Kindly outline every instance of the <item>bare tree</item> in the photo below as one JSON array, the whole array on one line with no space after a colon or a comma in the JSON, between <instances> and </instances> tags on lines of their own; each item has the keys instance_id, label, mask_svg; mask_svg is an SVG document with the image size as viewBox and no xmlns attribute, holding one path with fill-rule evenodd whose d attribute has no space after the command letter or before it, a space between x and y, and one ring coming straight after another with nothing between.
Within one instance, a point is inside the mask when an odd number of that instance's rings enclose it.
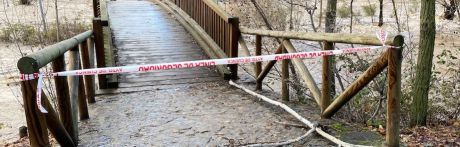
<instances>
[{"instance_id":1,"label":"bare tree","mask_svg":"<svg viewBox=\"0 0 460 147\"><path fill-rule=\"evenodd\" d=\"M379 0L379 7L380 5L379 14L379 21L378 26L383 26L383 0Z\"/></svg>"},{"instance_id":2,"label":"bare tree","mask_svg":"<svg viewBox=\"0 0 460 147\"><path fill-rule=\"evenodd\" d=\"M325 28L325 32L328 33L334 33L336 28L336 14L337 4L337 0L327 0L326 17ZM328 80L329 82L328 84L330 85L331 97L334 97L336 92L335 91L335 83L334 72L335 63L333 55L328 58L328 63L329 63L328 67L332 69L329 69L327 74L330 80ZM329 42L326 45L330 47L329 49L332 50L334 49L334 44Z\"/></svg>"},{"instance_id":3,"label":"bare tree","mask_svg":"<svg viewBox=\"0 0 460 147\"><path fill-rule=\"evenodd\" d=\"M46 19L46 17L44 11L43 4L43 0L38 0L39 4L39 7L42 19L43 27L44 30L42 31L47 32L48 28L47 30Z\"/></svg>"},{"instance_id":4,"label":"bare tree","mask_svg":"<svg viewBox=\"0 0 460 147\"><path fill-rule=\"evenodd\" d=\"M395 0L392 0L393 7L395 19L396 19L397 26L398 32L401 32L401 26L400 28L399 18L396 7Z\"/></svg>"},{"instance_id":5,"label":"bare tree","mask_svg":"<svg viewBox=\"0 0 460 147\"><path fill-rule=\"evenodd\" d=\"M410 126L422 125L426 125L427 112L428 108L428 92L429 92L432 69L435 38L436 33L435 10L435 0L421 0L421 5L420 28L420 48L417 61L416 72L415 84L413 88L413 99L411 112Z\"/></svg>"},{"instance_id":6,"label":"bare tree","mask_svg":"<svg viewBox=\"0 0 460 147\"><path fill-rule=\"evenodd\" d=\"M60 40L60 26L59 17L58 4L58 0L55 0L55 7L56 23L56 41L59 42Z\"/></svg>"}]
</instances>

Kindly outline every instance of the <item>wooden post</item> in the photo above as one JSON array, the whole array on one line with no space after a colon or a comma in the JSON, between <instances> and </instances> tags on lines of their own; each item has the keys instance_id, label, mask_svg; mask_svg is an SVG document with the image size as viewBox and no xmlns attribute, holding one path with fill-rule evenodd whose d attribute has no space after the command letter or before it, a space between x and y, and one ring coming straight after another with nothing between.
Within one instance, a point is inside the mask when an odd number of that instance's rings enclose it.
<instances>
[{"instance_id":1,"label":"wooden post","mask_svg":"<svg viewBox=\"0 0 460 147\"><path fill-rule=\"evenodd\" d=\"M81 77L77 78L79 79L78 94L78 107L80 120L85 120L89 118L87 103L87 97L88 97L85 91L86 87L88 87L84 82L84 77L79 76ZM85 39L80 45L80 58L81 63L79 67L79 69L83 69L83 52L86 52L86 56L88 53L88 43ZM87 55L86 57L87 61L85 62L88 63L88 67L89 65L89 60Z\"/></svg>"},{"instance_id":2,"label":"wooden post","mask_svg":"<svg viewBox=\"0 0 460 147\"><path fill-rule=\"evenodd\" d=\"M228 19L230 26L230 34L231 36L229 42L230 40L230 55L227 56L229 57L238 57L238 39L239 39L241 34L239 30L239 19L240 18L234 17ZM231 73L231 79L237 79L238 77L238 64L234 64L229 66ZM219 16L218 19L219 21L216 21L217 23L222 19ZM195 3L194 1L193 3Z\"/></svg>"},{"instance_id":3,"label":"wooden post","mask_svg":"<svg viewBox=\"0 0 460 147\"><path fill-rule=\"evenodd\" d=\"M88 39L91 41L85 41L81 43L80 53L82 64L82 69L90 69L91 67L91 63L92 55L91 57L89 53L92 50L94 45L92 39ZM93 78L95 76L93 76L87 75L89 76L84 76L85 93L88 101L90 103L95 103L95 94ZM88 47L88 42L90 47L89 49Z\"/></svg>"},{"instance_id":4,"label":"wooden post","mask_svg":"<svg viewBox=\"0 0 460 147\"><path fill-rule=\"evenodd\" d=\"M387 58L388 56L388 52L386 52L380 56L362 75L349 86L347 87L345 91L340 94L326 109L322 114L323 119L324 118L330 118L344 105L355 95L363 88L368 84L379 74L387 67L388 62Z\"/></svg>"},{"instance_id":5,"label":"wooden post","mask_svg":"<svg viewBox=\"0 0 460 147\"><path fill-rule=\"evenodd\" d=\"M100 9L100 0L93 0L93 9L94 17L100 17L101 14Z\"/></svg>"},{"instance_id":6,"label":"wooden post","mask_svg":"<svg viewBox=\"0 0 460 147\"><path fill-rule=\"evenodd\" d=\"M59 119L57 114L56 113L48 100L47 96L42 91L42 101L45 108L48 112L49 113L45 114L47 127L58 143L62 146L76 147L78 145L74 143L71 137L60 120Z\"/></svg>"},{"instance_id":7,"label":"wooden post","mask_svg":"<svg viewBox=\"0 0 460 147\"><path fill-rule=\"evenodd\" d=\"M320 105L321 92L320 92L318 87L317 87L316 83L308 69L305 64L301 59L295 58L297 59L291 59L292 62L299 72L306 85L306 87L308 87L314 98L316 102ZM282 40L283 45L289 53L296 53L297 51L289 40L284 40L283 42Z\"/></svg>"},{"instance_id":8,"label":"wooden post","mask_svg":"<svg viewBox=\"0 0 460 147\"><path fill-rule=\"evenodd\" d=\"M96 54L97 66L98 68L102 68L106 67L105 60L104 44L103 37L103 31L102 22L100 18L94 18L93 21L93 28L94 38L96 50ZM104 89L108 88L106 75L98 75L99 87L100 89Z\"/></svg>"},{"instance_id":9,"label":"wooden post","mask_svg":"<svg viewBox=\"0 0 460 147\"><path fill-rule=\"evenodd\" d=\"M281 94L282 92L282 97L283 101L289 101L289 88L288 84L289 80L289 60L287 59L282 61L282 79L281 77L282 85L282 89ZM286 49L283 48L283 53L287 53Z\"/></svg>"},{"instance_id":10,"label":"wooden post","mask_svg":"<svg viewBox=\"0 0 460 147\"><path fill-rule=\"evenodd\" d=\"M66 130L71 136L76 134L75 133L73 127L72 113L70 97L69 92L69 87L67 79L67 77L65 77L59 76L54 78L57 99L58 105L58 109L59 115L63 125ZM65 64L64 55L62 55L56 59L52 62L53 71L56 72L64 71L65 69ZM73 136L72 139L74 138Z\"/></svg>"},{"instance_id":11,"label":"wooden post","mask_svg":"<svg viewBox=\"0 0 460 147\"><path fill-rule=\"evenodd\" d=\"M322 59L323 59L322 68L322 94L320 103L321 112L324 112L326 108L330 105L330 102L332 98L331 87L333 83L331 82L334 77L331 68L332 57L328 56L323 56ZM333 50L333 43L330 43L325 41L323 44L324 45L324 49L322 50Z\"/></svg>"},{"instance_id":12,"label":"wooden post","mask_svg":"<svg viewBox=\"0 0 460 147\"><path fill-rule=\"evenodd\" d=\"M45 114L41 113L37 106L35 101L36 99L36 91L33 89L36 89L38 80L30 80L28 81L22 81L21 84L22 93L24 105L24 110L26 118L28 131L29 133L30 146L34 147L41 146L50 146L49 142L48 133L46 125ZM30 72L21 71L21 73L28 74L36 73L38 71L32 72L28 71Z\"/></svg>"},{"instance_id":13,"label":"wooden post","mask_svg":"<svg viewBox=\"0 0 460 147\"><path fill-rule=\"evenodd\" d=\"M400 138L400 130L399 132L400 127L399 122L400 124L400 110L401 88L401 72L402 52L404 43L404 39L400 34L394 38L394 45L399 48L389 48L388 61L388 81L387 104L387 111L386 134L386 140L387 146L391 147L395 147L399 146Z\"/></svg>"},{"instance_id":14,"label":"wooden post","mask_svg":"<svg viewBox=\"0 0 460 147\"><path fill-rule=\"evenodd\" d=\"M80 76L69 76L67 77L69 85L70 106L71 116L70 115L71 122L70 131L68 131L74 142L74 143L78 144L78 105L79 91L79 87L80 83L79 82ZM68 70L78 70L80 66L80 64L79 47L77 44L76 46L71 49L68 53L69 53L69 59Z\"/></svg>"},{"instance_id":15,"label":"wooden post","mask_svg":"<svg viewBox=\"0 0 460 147\"><path fill-rule=\"evenodd\" d=\"M84 82L83 77L81 77L79 78L78 95L78 104L79 116L80 120L85 120L89 119L89 116L87 102L87 97L85 91L85 86L86 84Z\"/></svg>"},{"instance_id":16,"label":"wooden post","mask_svg":"<svg viewBox=\"0 0 460 147\"><path fill-rule=\"evenodd\" d=\"M270 71L275 65L277 61L275 60L268 62L266 66L264 67L262 71L257 78L257 83L261 83L262 84L263 79L267 76ZM275 54L279 54L282 53L283 49L283 47L281 44L275 52Z\"/></svg>"},{"instance_id":17,"label":"wooden post","mask_svg":"<svg viewBox=\"0 0 460 147\"><path fill-rule=\"evenodd\" d=\"M262 37L260 35L256 35L256 43L255 47L256 45L255 54L256 56L260 56L262 53ZM258 62L256 63L255 72L256 76L259 77L262 71L262 62ZM262 81L257 81L256 84L256 90L262 90Z\"/></svg>"}]
</instances>

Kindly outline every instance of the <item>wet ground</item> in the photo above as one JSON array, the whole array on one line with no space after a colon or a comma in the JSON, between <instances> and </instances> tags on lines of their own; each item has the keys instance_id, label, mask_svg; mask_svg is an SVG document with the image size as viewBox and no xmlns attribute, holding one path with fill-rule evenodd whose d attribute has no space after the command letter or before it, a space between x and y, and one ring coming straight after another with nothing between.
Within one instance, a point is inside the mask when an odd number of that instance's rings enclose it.
<instances>
[{"instance_id":1,"label":"wet ground","mask_svg":"<svg viewBox=\"0 0 460 147\"><path fill-rule=\"evenodd\" d=\"M140 146L144 145L159 146L173 146L242 145L250 143L271 142L277 142L295 138L304 134L308 130L292 127L287 127L280 123L300 123L282 110L257 99L231 86L225 82L216 82L154 87L157 90L97 97L97 103L89 106L91 120L80 123L80 146L105 146L109 145L122 146ZM316 137L305 140L305 145L322 146L332 145L323 139ZM304 109L297 109L308 117L319 117L315 113Z\"/></svg>"},{"instance_id":2,"label":"wet ground","mask_svg":"<svg viewBox=\"0 0 460 147\"><path fill-rule=\"evenodd\" d=\"M99 91L101 95L97 97L97 103L89 106L91 120L80 122L80 146L175 146L240 145L265 142L277 142L292 139L304 134L308 131L301 128L287 128L279 122L291 122L295 119L274 107L257 100L238 89L232 87L221 78L213 68L200 67L196 68L157 71L146 73L120 75L120 89ZM135 65L199 60L207 58L201 49L181 25L169 14L153 3L148 1L119 0L108 2L108 8L110 24L114 36L113 40L117 51L118 65ZM308 144L324 146L329 143L317 138L312 138Z\"/></svg>"}]
</instances>

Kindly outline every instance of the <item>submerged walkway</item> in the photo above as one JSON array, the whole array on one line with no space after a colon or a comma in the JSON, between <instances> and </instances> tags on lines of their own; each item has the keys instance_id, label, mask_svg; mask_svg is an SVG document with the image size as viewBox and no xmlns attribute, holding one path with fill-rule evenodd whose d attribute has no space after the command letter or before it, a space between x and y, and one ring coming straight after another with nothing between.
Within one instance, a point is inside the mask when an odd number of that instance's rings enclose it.
<instances>
[{"instance_id":1,"label":"submerged walkway","mask_svg":"<svg viewBox=\"0 0 460 147\"><path fill-rule=\"evenodd\" d=\"M80 123L80 145L85 146L188 146L239 145L248 143L267 142L276 142L295 138L307 132L299 128L287 128L278 122L296 121L290 115L275 107L259 101L237 89L232 87L218 75L214 68L192 68L137 74L126 74L120 75L120 88L107 94L96 97L97 103L89 106L91 119ZM118 65L132 65L148 63L159 63L198 60L207 58L200 48L195 44L193 39L172 16L164 11L160 6L148 1L128 1L118 0L109 2L108 7L110 24L114 38L114 44L117 49ZM307 140L309 145L325 146L329 143L314 138ZM298 110L305 115L311 115L305 113L317 113L304 110Z\"/></svg>"}]
</instances>

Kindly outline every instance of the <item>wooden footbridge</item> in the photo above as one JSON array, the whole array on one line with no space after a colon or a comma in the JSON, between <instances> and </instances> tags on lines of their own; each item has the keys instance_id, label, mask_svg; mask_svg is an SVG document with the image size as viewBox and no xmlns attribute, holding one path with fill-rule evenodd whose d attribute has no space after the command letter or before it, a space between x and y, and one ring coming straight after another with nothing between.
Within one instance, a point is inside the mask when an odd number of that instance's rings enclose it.
<instances>
[{"instance_id":1,"label":"wooden footbridge","mask_svg":"<svg viewBox=\"0 0 460 147\"><path fill-rule=\"evenodd\" d=\"M277 38L281 44L274 54L287 53L296 53L295 49L289 39L324 42L324 50L331 50L333 43L372 45L381 45L381 41L372 35L347 34L305 33L262 30L245 28L239 25L239 19L229 15L212 0L153 0L149 1L135 0L129 0L105 1L93 0L94 10L93 29L69 39L50 46L24 57L18 61L18 67L22 74L35 74L50 63L54 72L72 70L163 63L209 59L219 59L232 58L240 56L250 56L250 52L241 34L256 35L256 44L255 55L261 55L261 37L268 37ZM97 95L115 95L126 92L135 92L147 90L149 86L191 83L216 82L226 80L233 80L238 78L238 64L201 67L172 70L161 70L144 73L116 74L108 75L102 74L94 76L90 75L82 76L54 77L54 87L56 91L57 108L53 108L46 95L42 93L42 104L49 113L40 113L36 102L37 80L21 81L25 111L31 146L50 146L48 131L52 134L59 144L63 146L78 146L78 120L89 119L88 106L96 102ZM400 35L392 38L385 44L401 48L390 48L376 60L374 64L354 82L341 94L334 99L331 94L330 83L332 76L329 66L329 56L323 57L323 74L321 91L317 86L306 65L299 59L282 60L282 95L285 99L289 97L289 90L287 82L289 77L288 62L292 62L304 83L309 90L321 109L323 119L331 118L337 111L381 72L388 67L387 128L386 142L388 146L399 146L399 112L401 68L401 54L403 39ZM263 80L277 61L270 61L262 69L262 63L253 64L257 83L256 89L261 89ZM68 53L69 64L65 64L64 53Z\"/></svg>"}]
</instances>

